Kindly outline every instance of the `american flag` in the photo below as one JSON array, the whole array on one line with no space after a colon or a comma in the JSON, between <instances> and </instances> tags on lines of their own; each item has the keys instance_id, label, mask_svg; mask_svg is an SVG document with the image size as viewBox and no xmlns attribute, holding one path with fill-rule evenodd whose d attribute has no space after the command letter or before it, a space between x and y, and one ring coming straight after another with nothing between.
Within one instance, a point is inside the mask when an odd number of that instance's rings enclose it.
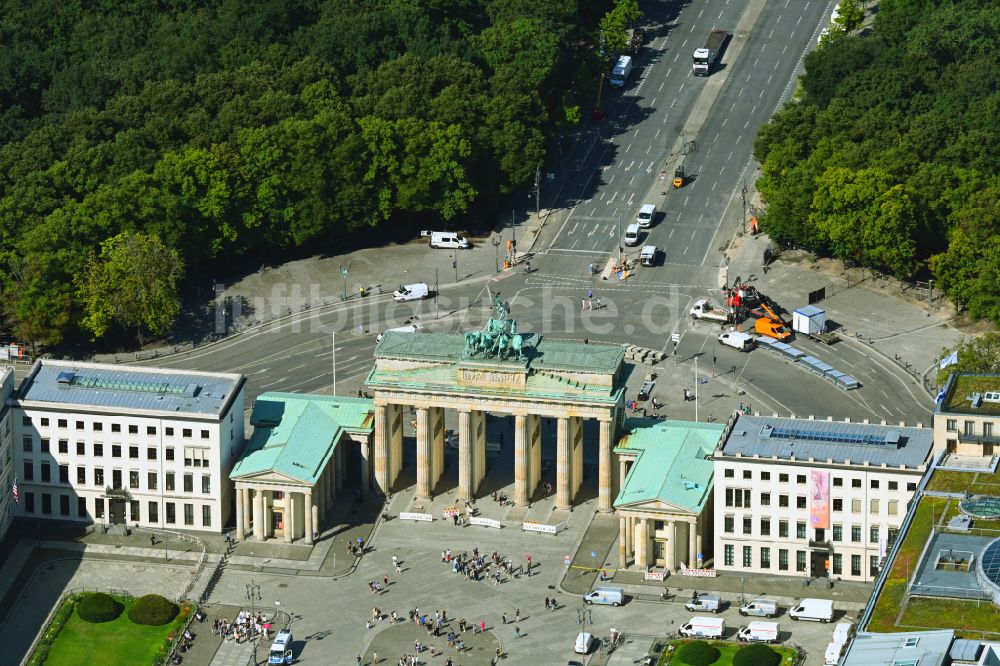
<instances>
[{"instance_id":1,"label":"american flag","mask_svg":"<svg viewBox=\"0 0 1000 666\"><path fill-rule=\"evenodd\" d=\"M12 489L12 494L15 504L19 504L19 492L18 488L16 475L15 474Z\"/></svg>"}]
</instances>

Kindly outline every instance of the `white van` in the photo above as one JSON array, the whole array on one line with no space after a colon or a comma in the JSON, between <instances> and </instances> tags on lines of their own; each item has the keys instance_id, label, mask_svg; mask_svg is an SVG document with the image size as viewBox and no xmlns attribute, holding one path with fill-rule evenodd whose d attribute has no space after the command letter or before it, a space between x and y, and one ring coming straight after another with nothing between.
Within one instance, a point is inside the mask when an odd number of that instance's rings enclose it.
<instances>
[{"instance_id":1,"label":"white van","mask_svg":"<svg viewBox=\"0 0 1000 666\"><path fill-rule=\"evenodd\" d=\"M681 635L689 637L695 637L721 639L725 632L725 621L723 618L701 617L692 617L689 622L681 626L678 631Z\"/></svg>"},{"instance_id":2,"label":"white van","mask_svg":"<svg viewBox=\"0 0 1000 666\"><path fill-rule=\"evenodd\" d=\"M651 267L657 265L658 249L655 245L645 245L640 252L640 265Z\"/></svg>"},{"instance_id":3,"label":"white van","mask_svg":"<svg viewBox=\"0 0 1000 666\"><path fill-rule=\"evenodd\" d=\"M739 629L736 636L737 641L748 642L777 643L779 639L780 631L779 624L775 622L757 621L753 621L746 626Z\"/></svg>"},{"instance_id":4,"label":"white van","mask_svg":"<svg viewBox=\"0 0 1000 666\"><path fill-rule=\"evenodd\" d=\"M467 249L471 247L471 243L454 232L431 232L430 237L430 247L434 248L453 249Z\"/></svg>"},{"instance_id":5,"label":"white van","mask_svg":"<svg viewBox=\"0 0 1000 666\"><path fill-rule=\"evenodd\" d=\"M595 604L619 606L624 602L624 596L623 589L614 587L597 587L592 591L584 595L583 599L586 604Z\"/></svg>"},{"instance_id":6,"label":"white van","mask_svg":"<svg viewBox=\"0 0 1000 666\"><path fill-rule=\"evenodd\" d=\"M832 642L826 646L824 657L824 666L837 666L843 654L846 643Z\"/></svg>"},{"instance_id":7,"label":"white van","mask_svg":"<svg viewBox=\"0 0 1000 666\"><path fill-rule=\"evenodd\" d=\"M419 324L412 324L409 325L387 329L376 336L376 343L380 343L388 332L406 333L415 333L423 329Z\"/></svg>"},{"instance_id":8,"label":"white van","mask_svg":"<svg viewBox=\"0 0 1000 666\"><path fill-rule=\"evenodd\" d=\"M270 648L268 660L268 664L293 664L292 633L290 629L282 629L276 636Z\"/></svg>"},{"instance_id":9,"label":"white van","mask_svg":"<svg viewBox=\"0 0 1000 666\"><path fill-rule=\"evenodd\" d=\"M718 337L718 343L729 346L741 351L750 352L754 347L755 341L753 337L748 334L735 331L730 332L723 332Z\"/></svg>"},{"instance_id":10,"label":"white van","mask_svg":"<svg viewBox=\"0 0 1000 666\"><path fill-rule=\"evenodd\" d=\"M414 283L416 284L402 285L398 289L394 291L392 296L394 301L398 302L402 302L425 299L429 297L430 293L427 283Z\"/></svg>"},{"instance_id":11,"label":"white van","mask_svg":"<svg viewBox=\"0 0 1000 666\"><path fill-rule=\"evenodd\" d=\"M630 224L626 229L624 236L624 244L627 246L633 246L638 245L641 232L639 224Z\"/></svg>"},{"instance_id":12,"label":"white van","mask_svg":"<svg viewBox=\"0 0 1000 666\"><path fill-rule=\"evenodd\" d=\"M790 610L788 614L793 621L804 620L826 622L830 622L833 617L833 604L832 600L820 599L811 599L807 598L800 601Z\"/></svg>"},{"instance_id":13,"label":"white van","mask_svg":"<svg viewBox=\"0 0 1000 666\"><path fill-rule=\"evenodd\" d=\"M719 596L710 594L701 594L699 595L694 595L690 601L685 604L685 609L694 612L711 612L715 614L719 613L721 608L721 600Z\"/></svg>"},{"instance_id":14,"label":"white van","mask_svg":"<svg viewBox=\"0 0 1000 666\"><path fill-rule=\"evenodd\" d=\"M778 604L776 601L767 599L754 599L739 608L740 615L747 616L761 616L769 618L773 617L778 614Z\"/></svg>"},{"instance_id":15,"label":"white van","mask_svg":"<svg viewBox=\"0 0 1000 666\"><path fill-rule=\"evenodd\" d=\"M656 206L653 204L646 204L641 207L636 220L638 225L643 228L647 228L653 225L656 215Z\"/></svg>"},{"instance_id":16,"label":"white van","mask_svg":"<svg viewBox=\"0 0 1000 666\"><path fill-rule=\"evenodd\" d=\"M580 632L576 638L574 647L574 651L579 654L589 654L593 640L592 634L585 632Z\"/></svg>"}]
</instances>

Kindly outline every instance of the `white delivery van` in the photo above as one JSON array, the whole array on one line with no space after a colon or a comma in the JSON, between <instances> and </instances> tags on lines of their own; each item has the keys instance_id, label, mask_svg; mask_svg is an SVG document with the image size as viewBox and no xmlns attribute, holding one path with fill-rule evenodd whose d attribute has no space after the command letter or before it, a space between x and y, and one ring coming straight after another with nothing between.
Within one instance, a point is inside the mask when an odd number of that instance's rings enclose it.
<instances>
[{"instance_id":1,"label":"white delivery van","mask_svg":"<svg viewBox=\"0 0 1000 666\"><path fill-rule=\"evenodd\" d=\"M656 206L653 204L644 204L641 208L638 214L636 222L640 227L645 228L652 226L656 215Z\"/></svg>"},{"instance_id":2,"label":"white delivery van","mask_svg":"<svg viewBox=\"0 0 1000 666\"><path fill-rule=\"evenodd\" d=\"M690 620L679 628L679 632L682 636L721 639L725 632L725 621L723 618L701 617L692 617Z\"/></svg>"},{"instance_id":3,"label":"white delivery van","mask_svg":"<svg viewBox=\"0 0 1000 666\"><path fill-rule=\"evenodd\" d=\"M796 621L803 620L829 622L833 619L833 604L832 600L820 599L811 599L807 598L800 601L793 606L788 613L792 620Z\"/></svg>"},{"instance_id":4,"label":"white delivery van","mask_svg":"<svg viewBox=\"0 0 1000 666\"><path fill-rule=\"evenodd\" d=\"M620 87L624 86L632 70L632 58L629 56L620 56L613 68L610 79L610 84L615 87Z\"/></svg>"},{"instance_id":5,"label":"white delivery van","mask_svg":"<svg viewBox=\"0 0 1000 666\"><path fill-rule=\"evenodd\" d=\"M622 588L610 587L597 587L592 591L584 595L583 599L586 604L594 604L611 605L616 607L621 605L624 600L624 593Z\"/></svg>"},{"instance_id":6,"label":"white delivery van","mask_svg":"<svg viewBox=\"0 0 1000 666\"><path fill-rule=\"evenodd\" d=\"M640 252L640 265L652 267L656 265L658 253L658 248L654 245L645 245Z\"/></svg>"},{"instance_id":7,"label":"white delivery van","mask_svg":"<svg viewBox=\"0 0 1000 666\"><path fill-rule=\"evenodd\" d=\"M385 335L390 332L407 333L414 333L423 329L418 323L409 325L387 329L376 336L376 343L381 342Z\"/></svg>"},{"instance_id":8,"label":"white delivery van","mask_svg":"<svg viewBox=\"0 0 1000 666\"><path fill-rule=\"evenodd\" d=\"M434 248L453 249L467 249L471 247L471 243L457 234L452 232L431 232L430 237L430 247Z\"/></svg>"},{"instance_id":9,"label":"white delivery van","mask_svg":"<svg viewBox=\"0 0 1000 666\"><path fill-rule=\"evenodd\" d=\"M759 621L753 621L746 626L739 629L736 636L738 641L749 642L778 643L780 632L779 624L775 622Z\"/></svg>"},{"instance_id":10,"label":"white delivery van","mask_svg":"<svg viewBox=\"0 0 1000 666\"><path fill-rule=\"evenodd\" d=\"M292 638L292 633L290 629L283 629L276 635L269 652L268 664L293 664Z\"/></svg>"},{"instance_id":11,"label":"white delivery van","mask_svg":"<svg viewBox=\"0 0 1000 666\"><path fill-rule=\"evenodd\" d=\"M711 612L716 614L720 612L721 606L721 600L719 596L710 594L695 594L689 602L685 603L685 607L688 611L697 612Z\"/></svg>"},{"instance_id":12,"label":"white delivery van","mask_svg":"<svg viewBox=\"0 0 1000 666\"><path fill-rule=\"evenodd\" d=\"M739 608L739 613L744 616L761 616L769 618L773 617L778 614L778 605L776 601L767 599L754 599Z\"/></svg>"},{"instance_id":13,"label":"white delivery van","mask_svg":"<svg viewBox=\"0 0 1000 666\"><path fill-rule=\"evenodd\" d=\"M630 224L626 229L624 235L624 244L627 246L633 246L638 245L641 232L638 224Z\"/></svg>"},{"instance_id":14,"label":"white delivery van","mask_svg":"<svg viewBox=\"0 0 1000 666\"><path fill-rule=\"evenodd\" d=\"M839 622L835 627L833 633L833 642L845 644L848 642L852 633L854 625L850 622Z\"/></svg>"},{"instance_id":15,"label":"white delivery van","mask_svg":"<svg viewBox=\"0 0 1000 666\"><path fill-rule=\"evenodd\" d=\"M755 341L753 337L748 334L735 331L730 332L724 332L719 335L718 340L720 344L726 345L742 351L751 351L754 347Z\"/></svg>"},{"instance_id":16,"label":"white delivery van","mask_svg":"<svg viewBox=\"0 0 1000 666\"><path fill-rule=\"evenodd\" d=\"M427 283L414 283L416 284L402 285L394 291L392 296L394 301L398 302L402 302L425 299L429 297L430 293Z\"/></svg>"},{"instance_id":17,"label":"white delivery van","mask_svg":"<svg viewBox=\"0 0 1000 666\"><path fill-rule=\"evenodd\" d=\"M846 643L831 642L826 647L824 655L824 666L837 666L843 654Z\"/></svg>"},{"instance_id":18,"label":"white delivery van","mask_svg":"<svg viewBox=\"0 0 1000 666\"><path fill-rule=\"evenodd\" d=\"M580 632L576 638L574 647L574 651L579 654L589 654L593 640L592 634L585 632Z\"/></svg>"}]
</instances>

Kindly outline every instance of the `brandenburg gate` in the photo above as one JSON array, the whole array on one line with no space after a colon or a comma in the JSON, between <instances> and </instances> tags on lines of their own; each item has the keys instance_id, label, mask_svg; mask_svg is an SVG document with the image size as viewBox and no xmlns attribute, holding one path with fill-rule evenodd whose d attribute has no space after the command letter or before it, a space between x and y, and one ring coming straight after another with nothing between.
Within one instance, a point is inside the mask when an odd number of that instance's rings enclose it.
<instances>
[{"instance_id":1,"label":"brandenburg gate","mask_svg":"<svg viewBox=\"0 0 1000 666\"><path fill-rule=\"evenodd\" d=\"M445 409L458 410L458 499L474 499L486 471L486 412L512 414L515 419L514 439L515 505L524 506L531 502L541 478L541 417L553 418L557 421L556 509L570 509L583 481L583 420L592 418L599 422L599 511L611 511L614 498L612 449L617 439L624 408L623 347L614 345L547 339L541 336L518 334L498 295L494 298L494 315L483 330L465 333L387 333L375 349L375 364L365 383L373 393L375 409L373 462L375 482L387 495L392 489L402 468L404 408L416 411L417 498L431 498L444 471Z\"/></svg>"}]
</instances>

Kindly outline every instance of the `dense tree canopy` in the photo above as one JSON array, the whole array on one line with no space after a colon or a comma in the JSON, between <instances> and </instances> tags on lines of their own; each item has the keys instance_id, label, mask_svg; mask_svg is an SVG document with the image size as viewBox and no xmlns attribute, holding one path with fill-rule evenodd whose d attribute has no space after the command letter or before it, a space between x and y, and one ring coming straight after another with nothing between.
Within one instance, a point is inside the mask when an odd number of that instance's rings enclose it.
<instances>
[{"instance_id":1,"label":"dense tree canopy","mask_svg":"<svg viewBox=\"0 0 1000 666\"><path fill-rule=\"evenodd\" d=\"M768 206L761 225L776 240L866 264L905 278L929 271L949 297L975 317L1000 321L1000 13L990 0L882 0L870 34L833 35L807 57L801 98L788 104L758 134L754 153L763 166L758 186ZM856 2L840 14L848 23L857 24Z\"/></svg>"},{"instance_id":2,"label":"dense tree canopy","mask_svg":"<svg viewBox=\"0 0 1000 666\"><path fill-rule=\"evenodd\" d=\"M410 221L453 225L491 214L499 196L531 182L536 168L543 163L551 130L579 120L580 94L591 94L600 62L595 56L600 13L614 9L611 1L578 5L576 0L278 0L249 3L233 0L174 0L164 3L82 0L7 0L0 32L0 283L8 321L17 336L50 345L85 331L98 335L114 328L93 301L95 291L75 287L107 241L127 232L154 239L182 257L190 277L209 270L219 261L302 248L370 226L407 228ZM618 12L630 12L635 0L623 0Z\"/></svg>"}]
</instances>

